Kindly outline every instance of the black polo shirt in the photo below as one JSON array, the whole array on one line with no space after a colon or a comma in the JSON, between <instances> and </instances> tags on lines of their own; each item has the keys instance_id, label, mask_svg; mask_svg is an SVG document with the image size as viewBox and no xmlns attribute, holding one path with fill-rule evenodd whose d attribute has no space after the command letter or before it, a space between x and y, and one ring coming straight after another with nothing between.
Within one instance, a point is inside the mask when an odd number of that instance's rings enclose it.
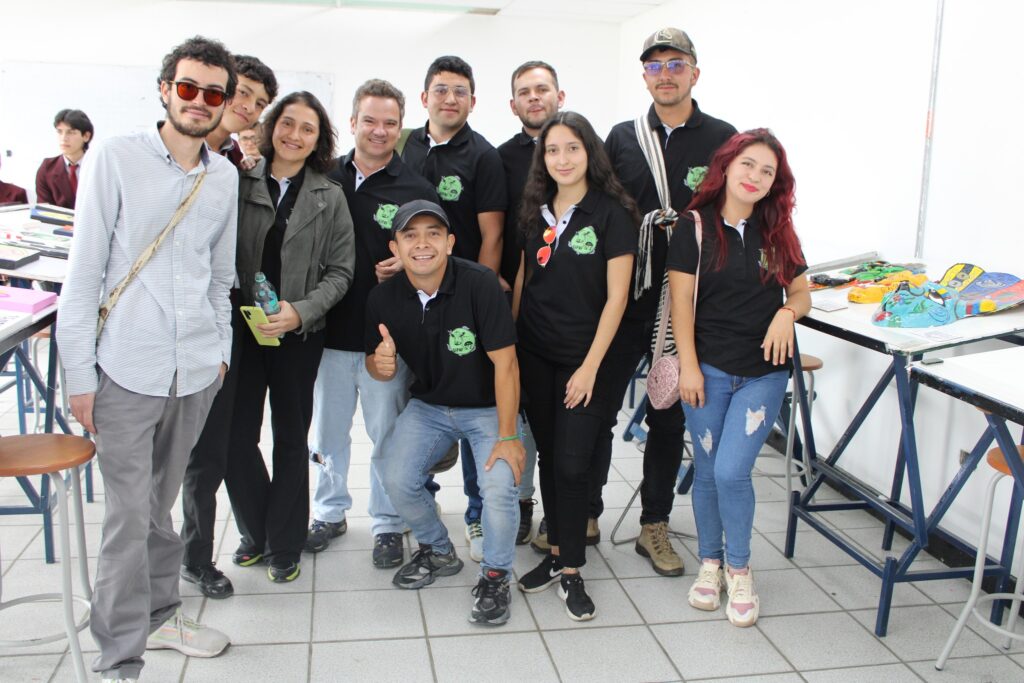
<instances>
[{"instance_id":1,"label":"black polo shirt","mask_svg":"<svg viewBox=\"0 0 1024 683\"><path fill-rule=\"evenodd\" d=\"M607 262L618 256L637 253L637 227L628 211L612 197L592 188L576 207L567 225L555 244L553 252L546 266L540 267L535 255L544 243L540 233L525 241L525 281L518 321L518 329L521 347L564 365L579 365L585 358L593 341L601 314L607 301ZM537 221L542 230L548 225L539 215Z\"/></svg>"},{"instance_id":2,"label":"black polo shirt","mask_svg":"<svg viewBox=\"0 0 1024 683\"><path fill-rule=\"evenodd\" d=\"M672 207L680 214L684 211L713 154L722 143L736 133L736 129L729 123L704 114L693 99L693 111L685 126L674 129L669 137L652 104L647 116L651 127L661 142ZM642 216L661 207L653 177L637 140L634 121L630 120L617 124L609 133L605 146L617 175L638 205ZM667 245L661 230L654 236L651 262L652 266L652 287L637 301L631 294L625 317L654 321L659 300L662 275L665 269Z\"/></svg>"},{"instance_id":3,"label":"black polo shirt","mask_svg":"<svg viewBox=\"0 0 1024 683\"><path fill-rule=\"evenodd\" d=\"M353 151L337 160L328 177L341 184L353 219L356 255L354 275L348 290L342 300L329 311L326 317L326 348L359 353L363 350L367 295L378 283L375 271L375 264L392 256L388 244L391 238L391 220L400 205L415 199L424 199L434 202L439 200L431 184L405 164L396 153L386 167L365 178L357 190L355 186L356 171Z\"/></svg>"},{"instance_id":4,"label":"black polo shirt","mask_svg":"<svg viewBox=\"0 0 1024 683\"><path fill-rule=\"evenodd\" d=\"M442 282L435 297L423 307L416 290L403 271L375 288L368 295L364 352L372 355L382 339L377 325L384 322L396 345L397 352L413 372L412 396L430 404L455 407L486 407L495 405L494 367L486 353L516 344L515 326L507 299L493 271L477 263L453 257L449 258Z\"/></svg>"},{"instance_id":5,"label":"black polo shirt","mask_svg":"<svg viewBox=\"0 0 1024 683\"><path fill-rule=\"evenodd\" d=\"M518 270L520 260L518 218L521 199L536 147L535 141L533 137L521 131L497 148L504 167L508 200L508 207L505 214L502 255L500 273L508 283L513 284Z\"/></svg>"},{"instance_id":6,"label":"black polo shirt","mask_svg":"<svg viewBox=\"0 0 1024 683\"><path fill-rule=\"evenodd\" d=\"M727 260L721 270L714 270L718 240L716 222L722 220L713 207L706 207L701 211L703 238L695 322L695 345L698 359L730 374L748 377L758 377L783 368L765 361L761 344L772 320L784 301L784 289L774 278L762 283L763 257L761 226L756 213L747 221L742 239L737 229L721 223L727 246ZM667 269L692 274L696 271L698 256L693 219L688 212L681 218L671 240L667 262ZM800 266L796 272L803 273L807 266ZM791 368L792 364L788 359L784 367Z\"/></svg>"},{"instance_id":7,"label":"black polo shirt","mask_svg":"<svg viewBox=\"0 0 1024 683\"><path fill-rule=\"evenodd\" d=\"M507 207L505 180L501 160L493 146L482 136L471 129L467 122L447 143L430 147L426 126L415 130L409 135L402 154L404 161L433 184L440 198L440 202L451 222L453 233L456 237L453 255L473 261L478 261L482 240L477 214L494 211L505 211Z\"/></svg>"}]
</instances>

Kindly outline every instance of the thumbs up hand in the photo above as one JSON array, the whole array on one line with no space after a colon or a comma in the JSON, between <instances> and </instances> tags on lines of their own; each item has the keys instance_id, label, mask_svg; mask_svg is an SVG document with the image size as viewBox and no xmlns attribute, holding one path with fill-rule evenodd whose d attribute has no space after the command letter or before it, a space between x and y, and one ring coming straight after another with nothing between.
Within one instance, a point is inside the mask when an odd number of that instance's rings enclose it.
<instances>
[{"instance_id":1,"label":"thumbs up hand","mask_svg":"<svg viewBox=\"0 0 1024 683\"><path fill-rule=\"evenodd\" d=\"M378 345L375 350L374 357L374 363L377 373L384 378L390 378L395 375L396 367L396 346L385 324L379 324L379 331L382 337L382 341Z\"/></svg>"}]
</instances>

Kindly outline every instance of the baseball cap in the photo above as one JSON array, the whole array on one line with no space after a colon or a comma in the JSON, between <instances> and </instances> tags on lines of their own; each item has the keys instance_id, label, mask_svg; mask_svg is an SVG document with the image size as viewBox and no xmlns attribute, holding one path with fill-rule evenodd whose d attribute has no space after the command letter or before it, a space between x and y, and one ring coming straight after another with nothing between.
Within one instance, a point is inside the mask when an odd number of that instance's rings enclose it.
<instances>
[{"instance_id":1,"label":"baseball cap","mask_svg":"<svg viewBox=\"0 0 1024 683\"><path fill-rule=\"evenodd\" d=\"M659 30L648 37L644 42L640 60L644 61L654 49L668 48L677 50L693 57L696 62L697 57L695 49L689 36L682 30L670 27L666 27Z\"/></svg>"},{"instance_id":2,"label":"baseball cap","mask_svg":"<svg viewBox=\"0 0 1024 683\"><path fill-rule=\"evenodd\" d=\"M446 228L451 229L449 220L446 214L442 208L436 204L427 200L417 199L406 203L399 207L392 221L392 230L396 233L404 230L412 219L421 214L429 214L435 216L443 222Z\"/></svg>"}]
</instances>

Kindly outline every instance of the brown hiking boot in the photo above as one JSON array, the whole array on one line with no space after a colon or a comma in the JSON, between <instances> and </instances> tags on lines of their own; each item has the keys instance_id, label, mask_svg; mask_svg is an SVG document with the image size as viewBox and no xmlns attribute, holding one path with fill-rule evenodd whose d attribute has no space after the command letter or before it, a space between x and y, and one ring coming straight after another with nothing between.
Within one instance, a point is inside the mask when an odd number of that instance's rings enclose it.
<instances>
[{"instance_id":1,"label":"brown hiking boot","mask_svg":"<svg viewBox=\"0 0 1024 683\"><path fill-rule=\"evenodd\" d=\"M538 528L538 532L530 543L531 548L538 553L546 555L551 552L551 547L548 542L547 533L547 526L546 519L542 518Z\"/></svg>"},{"instance_id":2,"label":"brown hiking boot","mask_svg":"<svg viewBox=\"0 0 1024 683\"><path fill-rule=\"evenodd\" d=\"M668 522L659 522L658 523L646 524L641 525L641 533L635 545L636 552L645 557L649 558L654 569L659 574L665 576L683 576L683 561L673 548L668 535Z\"/></svg>"}]
</instances>

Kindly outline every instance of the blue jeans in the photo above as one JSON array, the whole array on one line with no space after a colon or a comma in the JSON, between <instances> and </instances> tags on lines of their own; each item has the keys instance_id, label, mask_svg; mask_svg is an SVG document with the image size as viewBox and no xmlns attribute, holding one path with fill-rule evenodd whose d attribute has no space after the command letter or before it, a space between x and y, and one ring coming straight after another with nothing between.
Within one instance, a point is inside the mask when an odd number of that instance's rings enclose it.
<instances>
[{"instance_id":1,"label":"blue jeans","mask_svg":"<svg viewBox=\"0 0 1024 683\"><path fill-rule=\"evenodd\" d=\"M383 483L394 507L409 526L418 543L431 546L437 552L448 553L452 546L445 526L437 514L432 496L424 487L430 468L439 462L456 439L469 440L474 455L479 486L483 501L482 518L484 541L482 567L510 571L513 565L515 542L519 521L518 491L511 468L502 460L497 461L489 472L484 467L498 438L498 421L496 408L467 408L439 406L412 399L399 417L379 461Z\"/></svg>"},{"instance_id":2,"label":"blue jeans","mask_svg":"<svg viewBox=\"0 0 1024 683\"><path fill-rule=\"evenodd\" d=\"M706 363L699 363L704 379L705 404L703 408L683 407L694 450L695 475L692 496L694 514L698 535L699 555L701 559L727 560L730 567L743 568L748 565L755 502L751 474L756 459L779 412L788 381L788 370L773 372L761 377L744 377L727 374Z\"/></svg>"},{"instance_id":3,"label":"blue jeans","mask_svg":"<svg viewBox=\"0 0 1024 683\"><path fill-rule=\"evenodd\" d=\"M459 443L464 486L464 492L468 499L467 507L464 517L466 525L481 519L482 501L478 485L475 461L469 441L462 438ZM525 462L520 484L520 500L528 500L534 497L535 493L534 479L537 459L537 447L528 423L521 413L522 427L522 440L526 455Z\"/></svg>"},{"instance_id":4,"label":"blue jeans","mask_svg":"<svg viewBox=\"0 0 1024 683\"><path fill-rule=\"evenodd\" d=\"M314 389L314 413L309 442L312 461L317 464L317 475L312 507L313 519L334 523L341 522L353 504L348 489L348 476L352 443L350 433L358 398L361 402L366 430L374 445L371 453L369 513L372 533L402 533L404 525L388 498L381 481L379 466L382 445L409 399L410 372L399 357L395 376L389 382L381 382L372 378L366 370L364 353L324 349Z\"/></svg>"}]
</instances>

